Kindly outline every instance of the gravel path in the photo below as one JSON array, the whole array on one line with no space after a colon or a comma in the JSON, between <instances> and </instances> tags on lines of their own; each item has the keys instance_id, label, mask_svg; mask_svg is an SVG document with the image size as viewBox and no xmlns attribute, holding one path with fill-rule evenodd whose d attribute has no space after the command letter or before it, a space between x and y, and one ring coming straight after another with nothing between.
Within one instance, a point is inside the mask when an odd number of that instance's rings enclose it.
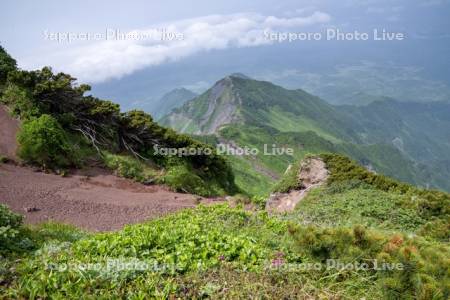
<instances>
[{"instance_id":1,"label":"gravel path","mask_svg":"<svg viewBox=\"0 0 450 300\"><path fill-rule=\"evenodd\" d=\"M81 172L66 178L56 175L37 172L30 168L17 166L12 164L0 164L0 203L6 204L14 211L24 215L26 223L34 224L50 220L72 224L91 231L107 231L120 229L126 224L141 222L145 220L165 215L186 208L193 207L200 201L208 203L214 201L213 199L201 199L193 195L172 192L161 186L147 186L108 174L107 170L93 169L86 173Z\"/></svg>"}]
</instances>

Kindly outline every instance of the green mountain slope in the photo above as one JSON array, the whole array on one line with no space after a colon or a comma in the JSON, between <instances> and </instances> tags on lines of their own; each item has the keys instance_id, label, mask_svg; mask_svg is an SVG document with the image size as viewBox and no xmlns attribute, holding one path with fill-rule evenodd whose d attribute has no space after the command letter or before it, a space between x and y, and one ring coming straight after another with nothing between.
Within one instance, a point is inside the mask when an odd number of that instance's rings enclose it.
<instances>
[{"instance_id":1,"label":"green mountain slope","mask_svg":"<svg viewBox=\"0 0 450 300\"><path fill-rule=\"evenodd\" d=\"M254 167L245 174L238 172L237 181L245 181L259 182L258 191L265 193L270 190L270 182L281 175L289 164L295 159L302 159L306 153L333 152L345 154L374 170L414 184L450 190L450 184L447 179L450 175L448 167L450 151L450 105L445 103L403 103L390 100L375 102L366 106L334 106L302 90L288 90L269 82L252 80L246 77L231 75L217 82L212 88L161 119L162 124L171 127L180 132L198 135L214 135L218 137L216 143L253 147L261 151L256 157L244 156L233 158L235 169L242 169L238 162ZM262 154L264 144L294 148L294 155L268 156ZM257 181L255 172L266 179Z\"/></svg>"},{"instance_id":2,"label":"green mountain slope","mask_svg":"<svg viewBox=\"0 0 450 300\"><path fill-rule=\"evenodd\" d=\"M440 159L445 160L450 160L450 105L444 102L422 103L408 103L389 100L391 101L378 101L365 106L358 107L348 106L337 107L338 110L349 115L353 122L359 129L359 135L365 137L364 143L391 143L408 156L416 160L423 161Z\"/></svg>"},{"instance_id":3,"label":"green mountain slope","mask_svg":"<svg viewBox=\"0 0 450 300\"><path fill-rule=\"evenodd\" d=\"M162 119L161 123L172 127L183 133L198 134L216 133L223 125L232 124L240 124L260 126L264 124L280 131L298 131L313 130L331 139L338 139L342 137L351 138L353 129L346 126L344 119L345 115L335 110L333 106L322 100L301 90L288 90L268 82L252 80L231 75L220 80L210 89L203 94L187 103ZM339 127L334 126L339 123Z\"/></svg>"},{"instance_id":4,"label":"green mountain slope","mask_svg":"<svg viewBox=\"0 0 450 300\"><path fill-rule=\"evenodd\" d=\"M196 97L197 94L185 88L177 88L163 95L154 105L153 114L155 118L159 118L169 113L173 109L181 106L187 101Z\"/></svg>"}]
</instances>

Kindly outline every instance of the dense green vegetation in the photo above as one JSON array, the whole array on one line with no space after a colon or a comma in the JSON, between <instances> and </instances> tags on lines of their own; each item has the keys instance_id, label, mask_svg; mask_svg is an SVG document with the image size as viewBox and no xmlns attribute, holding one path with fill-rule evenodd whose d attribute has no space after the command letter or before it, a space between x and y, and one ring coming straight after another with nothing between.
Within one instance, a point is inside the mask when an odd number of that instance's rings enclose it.
<instances>
[{"instance_id":1,"label":"dense green vegetation","mask_svg":"<svg viewBox=\"0 0 450 300\"><path fill-rule=\"evenodd\" d=\"M9 107L12 113L21 118L23 124L18 140L20 144L19 154L24 161L52 169L80 166L93 159L103 161L114 169L120 168L119 174L123 173L124 166L119 166L108 157L102 158L104 151L127 156L123 161L140 160L141 168L152 167L156 171L164 169L169 174L164 182L178 190L207 195L231 194L237 191L231 169L225 160L216 154L212 148L185 135L176 134L173 130L159 126L150 115L142 111L135 110L121 113L119 105L84 94L91 89L88 85L78 85L75 78L63 73L54 74L50 68L46 67L41 70L26 71L15 68L15 64L2 48L0 52L0 65L2 69L1 102ZM163 148L211 150L211 154L206 154L177 157L155 153L154 146ZM180 180L180 176L186 176L186 172L182 173L182 169L188 170L191 177ZM131 174L124 174L125 177L134 178Z\"/></svg>"},{"instance_id":2,"label":"dense green vegetation","mask_svg":"<svg viewBox=\"0 0 450 300\"><path fill-rule=\"evenodd\" d=\"M446 299L449 295L448 258L450 250L447 244L399 233L370 229L349 223L340 227L311 224L305 227L301 219L284 220L269 216L264 212L250 213L238 208L230 208L224 205L209 207L199 207L146 223L126 227L120 231L111 233L87 234L70 227L52 224L34 228L26 234L16 236L16 245L28 245L17 258L19 252L4 252L0 275L2 279L0 297L11 298L126 298L133 299L182 297L201 298L225 298L229 299L253 297L278 298L317 297L351 299L364 297L368 299Z\"/></svg>"},{"instance_id":3,"label":"dense green vegetation","mask_svg":"<svg viewBox=\"0 0 450 300\"><path fill-rule=\"evenodd\" d=\"M9 251L14 250L17 242L17 237L19 234L20 227L22 223L22 216L11 212L6 206L0 204L0 255L2 255L5 251Z\"/></svg>"},{"instance_id":4,"label":"dense green vegetation","mask_svg":"<svg viewBox=\"0 0 450 300\"><path fill-rule=\"evenodd\" d=\"M274 177L281 176L288 164L303 158L308 153L334 152L344 154L377 171L397 179L417 185L450 191L449 179L450 146L448 139L450 132L450 105L446 103L403 103L390 100L380 101L361 107L347 106L337 107L301 90L288 90L271 83L232 75L220 80L210 89L203 94L188 102L162 119L162 123L182 132L200 134L216 134L222 142L234 143L242 147L254 147L262 151L263 144L294 148L295 157L281 156L273 156L241 157L232 161L234 169L243 169L237 164L252 165L247 174L240 172L236 174L237 182L243 182L245 178L258 179L254 173L259 173L261 181L253 183L264 193L269 193ZM247 188L240 186L249 193L255 193Z\"/></svg>"},{"instance_id":5,"label":"dense green vegetation","mask_svg":"<svg viewBox=\"0 0 450 300\"><path fill-rule=\"evenodd\" d=\"M17 67L16 61L6 52L4 48L0 45L0 96L7 80L8 73L11 71L15 70Z\"/></svg>"},{"instance_id":6,"label":"dense green vegetation","mask_svg":"<svg viewBox=\"0 0 450 300\"><path fill-rule=\"evenodd\" d=\"M151 182L156 178L157 174L156 170L148 166L137 159L133 157L108 153L109 152L104 152L103 155L104 164L109 168L115 171L116 175L126 178L132 179L136 181L144 183Z\"/></svg>"},{"instance_id":7,"label":"dense green vegetation","mask_svg":"<svg viewBox=\"0 0 450 300\"><path fill-rule=\"evenodd\" d=\"M448 242L450 229L450 195L439 191L422 190L405 183L399 182L383 175L373 173L346 157L334 154L322 154L318 156L325 162L330 173L326 186L313 191L303 200L299 204L295 214L289 215L289 219L300 219L322 226L348 226L354 224L359 224L385 230L398 230L418 234L429 238ZM300 163L296 163L282 178L276 186L274 190L278 192L287 192L294 189L298 189L302 184L298 179Z\"/></svg>"},{"instance_id":8,"label":"dense green vegetation","mask_svg":"<svg viewBox=\"0 0 450 300\"><path fill-rule=\"evenodd\" d=\"M66 167L73 163L73 150L70 145L67 135L56 120L50 115L43 114L40 117L28 120L23 123L22 128L17 138L20 145L19 156L29 163L35 163L47 167L57 166Z\"/></svg>"},{"instance_id":9,"label":"dense green vegetation","mask_svg":"<svg viewBox=\"0 0 450 300\"><path fill-rule=\"evenodd\" d=\"M356 182L347 184L344 191L343 185L336 185L334 184L329 187L312 191L298 206L294 218L300 217L315 224L321 224L331 226L347 226L350 224L361 224L372 227L389 230L396 230L415 231L426 222L426 219L420 216L415 208L406 206L404 197L399 194L384 192L369 186L362 185ZM338 192L335 190L343 190Z\"/></svg>"},{"instance_id":10,"label":"dense green vegetation","mask_svg":"<svg viewBox=\"0 0 450 300\"><path fill-rule=\"evenodd\" d=\"M371 167L379 172L392 176L395 174L397 178L403 181L411 181L417 185L420 181L416 167L408 160L403 157L400 151L387 145L361 145L342 142L335 144L312 131L298 132L281 132L269 127L256 127L240 125L230 125L221 129L218 134L219 138L214 138L210 135L204 136L201 140L212 145L218 145L220 141L230 141L242 147L254 148L259 150L258 155L230 156L226 157L233 167L237 184L241 190L253 195L266 195L273 190L276 180L284 174L287 166L301 160L310 154L316 154L324 152L340 153L349 156L366 165ZM293 155L265 155L264 144L270 152L271 146L293 149Z\"/></svg>"},{"instance_id":11,"label":"dense green vegetation","mask_svg":"<svg viewBox=\"0 0 450 300\"><path fill-rule=\"evenodd\" d=\"M235 181L240 190L244 192L250 196L258 196L263 197L267 196L268 191L273 184L273 180L271 177L256 170L252 164L252 161L247 160L240 157L232 156L227 157L227 158L233 168L233 172L235 176Z\"/></svg>"}]
</instances>

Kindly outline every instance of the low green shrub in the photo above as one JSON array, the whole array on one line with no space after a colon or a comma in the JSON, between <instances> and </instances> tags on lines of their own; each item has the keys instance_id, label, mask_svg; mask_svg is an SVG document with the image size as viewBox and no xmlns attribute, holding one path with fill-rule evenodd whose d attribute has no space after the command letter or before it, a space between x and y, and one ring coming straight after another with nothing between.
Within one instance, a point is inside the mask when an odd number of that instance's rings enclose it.
<instances>
[{"instance_id":1,"label":"low green shrub","mask_svg":"<svg viewBox=\"0 0 450 300\"><path fill-rule=\"evenodd\" d=\"M83 238L89 237L88 233L72 225L53 222L45 222L47 223L42 223L36 226L32 227L32 231L33 239L37 242L42 244L53 241L64 242L74 242L79 240Z\"/></svg>"},{"instance_id":2,"label":"low green shrub","mask_svg":"<svg viewBox=\"0 0 450 300\"><path fill-rule=\"evenodd\" d=\"M238 205L247 205L251 203L252 203L251 198L248 196L244 194L237 194L232 197L231 198L234 203Z\"/></svg>"},{"instance_id":3,"label":"low green shrub","mask_svg":"<svg viewBox=\"0 0 450 300\"><path fill-rule=\"evenodd\" d=\"M434 239L443 242L450 243L450 217L439 219L435 218L425 224L418 230L418 234L426 238L430 239Z\"/></svg>"},{"instance_id":4,"label":"low green shrub","mask_svg":"<svg viewBox=\"0 0 450 300\"><path fill-rule=\"evenodd\" d=\"M20 146L18 155L24 160L29 163L37 164L46 168L67 167L74 164L73 148L72 149L66 134L57 121L52 116L43 114L38 118L25 121L22 126L17 138Z\"/></svg>"},{"instance_id":5,"label":"low green shrub","mask_svg":"<svg viewBox=\"0 0 450 300\"><path fill-rule=\"evenodd\" d=\"M127 226L122 230L117 232L95 234L67 243L66 233L62 235L64 242L60 243L52 242L46 243L32 256L26 258L16 266L17 274L16 279L0 295L6 298L82 298L91 297L140 299L149 297L166 298L180 290L180 285L176 283L176 278L187 274L225 265L235 268L249 271L259 269L278 252L284 252L287 261L298 261L298 257L290 254L286 223L270 217L265 213L252 214L237 208L233 209L225 205L205 207L201 206L143 224ZM54 235L51 227L46 234L47 238ZM55 235L61 239L61 233Z\"/></svg>"},{"instance_id":6,"label":"low green shrub","mask_svg":"<svg viewBox=\"0 0 450 300\"><path fill-rule=\"evenodd\" d=\"M108 234L100 234L91 239L81 241L74 246L72 254L81 259L86 255L93 259L100 259L105 256L113 258L132 257L144 260L155 260L162 264L176 265L178 272L201 269L220 264L222 261L235 262L249 268L262 264L277 248L271 248L260 238L263 233L271 230L271 226L276 226L280 229L284 228L283 224L262 216L256 217L240 209L231 209L224 205L212 207L200 207L193 210L187 210L165 218L138 225L128 226L121 232ZM261 233L253 236L245 229L240 229L244 224L254 230L258 223L260 227ZM283 231L279 231L280 235L284 235Z\"/></svg>"},{"instance_id":7,"label":"low green shrub","mask_svg":"<svg viewBox=\"0 0 450 300\"><path fill-rule=\"evenodd\" d=\"M118 176L135 180L141 182L148 180L151 176L150 171L146 168L145 163L138 160L129 156L112 154L104 151L103 156L103 160L106 166L116 172Z\"/></svg>"},{"instance_id":8,"label":"low green shrub","mask_svg":"<svg viewBox=\"0 0 450 300\"><path fill-rule=\"evenodd\" d=\"M302 254L308 256L325 263L329 259L339 259L346 263L353 262L355 258L359 257L361 261L368 258L373 257L382 250L385 243L384 237L370 233L362 226L356 226L352 229L344 227L330 228L322 228L314 226L291 226L289 230L296 242L297 248Z\"/></svg>"},{"instance_id":9,"label":"low green shrub","mask_svg":"<svg viewBox=\"0 0 450 300\"><path fill-rule=\"evenodd\" d=\"M167 170L163 173L151 168L145 161L141 161L133 157L126 155L113 154L103 151L103 163L109 168L115 171L117 175L126 178L132 179L139 182L150 182L165 184L175 191L179 192L190 193L202 196L207 196L222 195L226 193L222 186L218 184L216 178L211 178L207 179L200 177L199 170L194 169L180 159L171 159L167 164Z\"/></svg>"},{"instance_id":10,"label":"low green shrub","mask_svg":"<svg viewBox=\"0 0 450 300\"><path fill-rule=\"evenodd\" d=\"M22 225L23 218L22 216L12 212L6 205L0 204L0 256L4 255L7 256L16 255L24 251L28 250L34 246L29 236L28 232Z\"/></svg>"},{"instance_id":11,"label":"low green shrub","mask_svg":"<svg viewBox=\"0 0 450 300\"><path fill-rule=\"evenodd\" d=\"M260 209L264 209L266 205L267 197L261 196L253 196L252 198L251 196L251 201L256 207Z\"/></svg>"},{"instance_id":12,"label":"low green shrub","mask_svg":"<svg viewBox=\"0 0 450 300\"><path fill-rule=\"evenodd\" d=\"M22 225L22 216L19 215L12 212L4 205L0 204L0 251L8 249L10 245L11 240L15 238L19 233L20 226Z\"/></svg>"},{"instance_id":13,"label":"low green shrub","mask_svg":"<svg viewBox=\"0 0 450 300\"><path fill-rule=\"evenodd\" d=\"M447 299L450 295L449 275L450 267L448 260L450 249L447 245L428 242L420 238L409 238L401 234L388 235L375 231L370 231L360 225L352 228L323 228L311 226L306 227L300 226L290 226L290 232L296 242L297 248L301 254L309 257L313 260L329 266L331 260L341 263L339 273L342 281L354 271L356 266L365 264L363 268L355 271L367 277L372 277L372 284L376 284L379 290L383 292L384 299ZM353 267L342 267L351 263Z\"/></svg>"},{"instance_id":14,"label":"low green shrub","mask_svg":"<svg viewBox=\"0 0 450 300\"><path fill-rule=\"evenodd\" d=\"M86 234L64 225L48 224L35 228L34 236L42 240L37 251L5 266L9 270L6 278L7 284L0 289L0 298L12 299L17 298L66 298L121 298L134 299L157 298L210 298L230 299L254 297L264 298L300 297L352 299L447 299L450 295L448 258L450 250L447 244L407 235L367 229L362 226L329 228L325 227L294 225L270 216L265 212L250 213L238 208L229 208L226 204L190 209L142 224L127 226L118 232ZM327 262L330 258L342 264L369 264L367 269L349 269L345 267L327 268ZM401 264L402 269L383 268L385 264L392 266ZM1 272L3 267L0 262L0 279L4 278Z\"/></svg>"},{"instance_id":15,"label":"low green shrub","mask_svg":"<svg viewBox=\"0 0 450 300\"><path fill-rule=\"evenodd\" d=\"M417 232L421 226L428 222L428 219L421 215L416 207L409 205L410 201L410 197L401 194L385 192L363 184L359 184L355 185L355 182L351 182L346 186L344 182L323 187L312 191L297 205L296 210L287 218L302 221L306 221L319 226L325 225L334 226L351 226L357 224L361 224L371 227L386 230L400 230L406 232Z\"/></svg>"},{"instance_id":16,"label":"low green shrub","mask_svg":"<svg viewBox=\"0 0 450 300\"><path fill-rule=\"evenodd\" d=\"M359 181L373 186L384 191L394 191L402 193L408 192L412 187L408 184L399 182L388 177L370 172L347 157L339 154L321 154L320 156L324 161L330 173L328 180L328 183Z\"/></svg>"},{"instance_id":17,"label":"low green shrub","mask_svg":"<svg viewBox=\"0 0 450 300\"><path fill-rule=\"evenodd\" d=\"M176 191L180 192L191 193L203 196L210 196L219 193L218 191L214 191L212 186L208 186L207 182L206 182L194 172L184 164L178 165L170 166L165 175L162 177L161 182L167 185Z\"/></svg>"},{"instance_id":18,"label":"low green shrub","mask_svg":"<svg viewBox=\"0 0 450 300\"><path fill-rule=\"evenodd\" d=\"M284 174L281 180L277 183L275 185L272 191L273 192L288 193L289 191L301 188L302 184L299 180L298 175L300 171L300 166L301 168L300 162L295 162L297 163L292 164L288 171Z\"/></svg>"},{"instance_id":19,"label":"low green shrub","mask_svg":"<svg viewBox=\"0 0 450 300\"><path fill-rule=\"evenodd\" d=\"M361 299L368 294L366 290L359 293L351 294L339 289L327 287L324 283L319 280L315 281L302 272L296 272L284 270L265 270L262 272L244 272L223 264L222 266L216 268L212 268L205 271L192 273L185 276L175 278L177 284L177 288L174 292L173 298L180 299L228 299L232 300L239 299Z\"/></svg>"}]
</instances>

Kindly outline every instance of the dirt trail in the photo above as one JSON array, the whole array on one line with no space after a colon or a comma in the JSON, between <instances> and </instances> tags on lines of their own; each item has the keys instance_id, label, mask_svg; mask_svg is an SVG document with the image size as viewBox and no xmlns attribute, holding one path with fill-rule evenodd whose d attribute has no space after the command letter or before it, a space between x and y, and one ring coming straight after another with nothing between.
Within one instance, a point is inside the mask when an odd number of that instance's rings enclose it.
<instances>
[{"instance_id":1,"label":"dirt trail","mask_svg":"<svg viewBox=\"0 0 450 300\"><path fill-rule=\"evenodd\" d=\"M0 164L0 203L7 204L12 210L25 215L25 222L34 224L50 220L72 224L93 231L105 231L121 229L125 224L136 223L177 211L184 208L195 207L198 202L210 203L216 199L204 199L191 195L172 192L161 186L147 186L114 176L101 169L92 169L88 172L83 172L64 178L58 175L35 172L30 168L16 166L12 164Z\"/></svg>"},{"instance_id":2,"label":"dirt trail","mask_svg":"<svg viewBox=\"0 0 450 300\"><path fill-rule=\"evenodd\" d=\"M325 183L328 177L328 171L324 162L318 158L306 158L301 164L300 171L298 175L298 181L302 183L302 188L298 190L293 190L288 193L276 193L271 195L266 205L266 210L280 213L292 211L294 210L296 205L307 195L310 190Z\"/></svg>"},{"instance_id":3,"label":"dirt trail","mask_svg":"<svg viewBox=\"0 0 450 300\"><path fill-rule=\"evenodd\" d=\"M19 129L19 121L11 117L8 110L4 105L0 105L0 155L6 156L8 158L12 159L16 159L17 143L16 139L16 135Z\"/></svg>"}]
</instances>

